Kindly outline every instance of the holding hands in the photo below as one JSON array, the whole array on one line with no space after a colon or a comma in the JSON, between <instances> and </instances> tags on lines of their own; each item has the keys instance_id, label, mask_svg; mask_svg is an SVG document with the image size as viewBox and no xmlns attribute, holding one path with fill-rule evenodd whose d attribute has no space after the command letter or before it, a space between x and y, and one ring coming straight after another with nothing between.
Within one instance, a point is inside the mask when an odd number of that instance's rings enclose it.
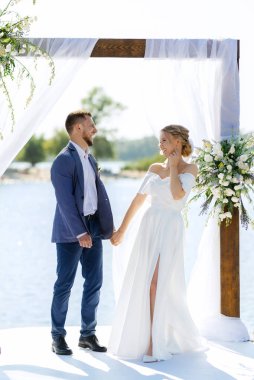
<instances>
[{"instance_id":1,"label":"holding hands","mask_svg":"<svg viewBox=\"0 0 254 380\"><path fill-rule=\"evenodd\" d=\"M112 244L113 245L117 246L118 245L122 242L124 237L124 233L118 229L116 232L115 230L110 240Z\"/></svg>"}]
</instances>

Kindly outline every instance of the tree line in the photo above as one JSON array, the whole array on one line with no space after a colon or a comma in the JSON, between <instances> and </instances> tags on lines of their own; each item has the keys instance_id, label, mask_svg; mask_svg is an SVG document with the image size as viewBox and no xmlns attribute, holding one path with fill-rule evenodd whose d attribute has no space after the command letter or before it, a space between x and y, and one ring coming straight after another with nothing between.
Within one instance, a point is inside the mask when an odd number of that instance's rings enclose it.
<instances>
[{"instance_id":1,"label":"tree line","mask_svg":"<svg viewBox=\"0 0 254 380\"><path fill-rule=\"evenodd\" d=\"M92 152L97 159L102 159L128 161L133 161L151 157L158 153L158 139L154 136L149 136L139 139L121 139L117 138L117 129L106 127L111 124L110 119L116 114L125 110L126 106L114 100L104 92L103 88L99 87L93 87L90 91L81 101L81 108L89 111L93 116L94 121L98 128L98 133L94 139L94 144L92 148ZM34 165L40 162L52 160L67 144L69 140L68 135L64 127L61 129L55 129L51 137L46 139L43 134L39 136L34 135L19 153L15 160L28 162Z\"/></svg>"},{"instance_id":2,"label":"tree line","mask_svg":"<svg viewBox=\"0 0 254 380\"><path fill-rule=\"evenodd\" d=\"M133 161L151 157L155 155L158 151L158 139L154 136L148 136L141 139L110 139L103 135L99 135L94 138L94 144L92 148L93 155L98 159L108 160L129 161ZM37 136L33 136L24 147L17 156L15 160L28 162L34 165L37 163L45 161L50 161L67 145L69 138L66 131L64 129L60 130L55 130L52 137L46 139L43 135Z\"/></svg>"}]
</instances>

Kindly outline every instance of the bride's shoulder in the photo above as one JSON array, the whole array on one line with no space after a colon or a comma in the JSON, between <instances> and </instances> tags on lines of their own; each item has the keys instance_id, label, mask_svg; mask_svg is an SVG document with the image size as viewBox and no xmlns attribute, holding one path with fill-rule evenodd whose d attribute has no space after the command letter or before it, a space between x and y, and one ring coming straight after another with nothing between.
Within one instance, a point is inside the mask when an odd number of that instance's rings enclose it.
<instances>
[{"instance_id":1,"label":"bride's shoulder","mask_svg":"<svg viewBox=\"0 0 254 380\"><path fill-rule=\"evenodd\" d=\"M163 166L162 163L154 163L152 164L151 164L148 170L148 172L155 173L155 174L159 174Z\"/></svg>"},{"instance_id":2,"label":"bride's shoulder","mask_svg":"<svg viewBox=\"0 0 254 380\"><path fill-rule=\"evenodd\" d=\"M189 173L193 175L195 177L197 176L198 172L198 168L196 164L194 163L189 163L191 164L187 164L186 169L185 167L184 173Z\"/></svg>"}]
</instances>

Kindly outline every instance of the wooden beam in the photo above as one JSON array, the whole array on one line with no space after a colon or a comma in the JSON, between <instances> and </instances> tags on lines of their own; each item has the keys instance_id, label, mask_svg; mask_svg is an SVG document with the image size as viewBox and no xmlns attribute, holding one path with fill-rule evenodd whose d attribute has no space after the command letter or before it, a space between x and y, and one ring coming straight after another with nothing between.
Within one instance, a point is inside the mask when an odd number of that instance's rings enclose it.
<instances>
[{"instance_id":1,"label":"wooden beam","mask_svg":"<svg viewBox=\"0 0 254 380\"><path fill-rule=\"evenodd\" d=\"M146 39L99 39L96 44L92 52L91 57L109 57L130 58L143 58L145 53L145 47Z\"/></svg>"}]
</instances>

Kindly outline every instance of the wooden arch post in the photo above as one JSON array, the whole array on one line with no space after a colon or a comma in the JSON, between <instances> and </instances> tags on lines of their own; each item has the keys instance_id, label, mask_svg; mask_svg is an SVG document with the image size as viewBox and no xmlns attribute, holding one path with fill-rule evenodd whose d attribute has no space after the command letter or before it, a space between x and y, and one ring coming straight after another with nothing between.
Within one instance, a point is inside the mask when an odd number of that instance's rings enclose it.
<instances>
[{"instance_id":1,"label":"wooden arch post","mask_svg":"<svg viewBox=\"0 0 254 380\"><path fill-rule=\"evenodd\" d=\"M221 314L231 317L240 317L240 284L239 261L239 212L238 208L234 208L232 222L227 228L225 221L222 222L220 228L220 271L221 293ZM240 42L238 39L237 44L237 57L238 69L239 71L240 48Z\"/></svg>"}]
</instances>

